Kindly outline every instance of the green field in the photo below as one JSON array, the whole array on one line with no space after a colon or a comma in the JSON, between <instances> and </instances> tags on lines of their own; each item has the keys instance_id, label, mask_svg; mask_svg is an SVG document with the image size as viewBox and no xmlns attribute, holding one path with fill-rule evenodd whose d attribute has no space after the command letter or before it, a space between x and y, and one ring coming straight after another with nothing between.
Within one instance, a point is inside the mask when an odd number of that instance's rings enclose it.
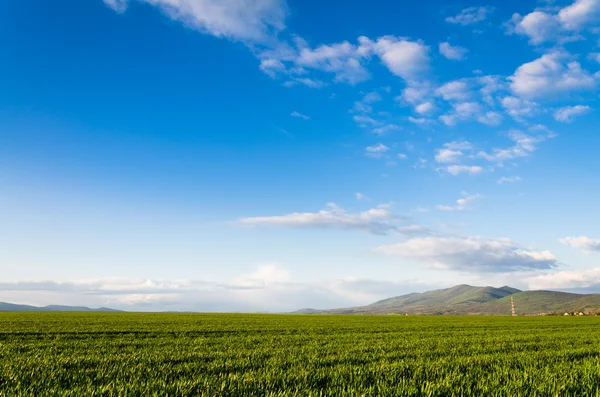
<instances>
[{"instance_id":1,"label":"green field","mask_svg":"<svg viewBox=\"0 0 600 397\"><path fill-rule=\"evenodd\" d=\"M64 313L0 313L0 396L33 396L56 395L83 396L294 396L360 396L531 396L600 396L600 317L460 317L198 314Z\"/></svg>"}]
</instances>

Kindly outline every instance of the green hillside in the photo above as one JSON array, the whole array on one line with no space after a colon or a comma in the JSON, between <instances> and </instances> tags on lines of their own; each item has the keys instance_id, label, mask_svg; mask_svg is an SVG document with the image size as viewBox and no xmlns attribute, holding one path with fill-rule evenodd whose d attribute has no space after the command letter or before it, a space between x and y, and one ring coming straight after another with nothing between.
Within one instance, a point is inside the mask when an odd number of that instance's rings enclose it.
<instances>
[{"instance_id":1,"label":"green hillside","mask_svg":"<svg viewBox=\"0 0 600 397\"><path fill-rule=\"evenodd\" d=\"M582 312L588 314L600 313L600 294L590 294L586 295L551 291L522 291L506 286L499 288L489 287L477 287L466 285L459 285L451 288L430 291L422 293L414 293L385 299L366 306L321 311L317 310L307 309L298 312L310 314L326 313L349 314L411 314L434 315L511 315L511 297L514 301L517 315L563 314L567 312Z\"/></svg>"}]
</instances>

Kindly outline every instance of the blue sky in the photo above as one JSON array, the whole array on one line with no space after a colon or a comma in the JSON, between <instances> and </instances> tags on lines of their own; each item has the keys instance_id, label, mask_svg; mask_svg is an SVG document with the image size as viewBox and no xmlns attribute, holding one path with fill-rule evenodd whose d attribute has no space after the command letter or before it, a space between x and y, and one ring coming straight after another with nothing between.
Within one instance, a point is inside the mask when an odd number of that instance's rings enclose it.
<instances>
[{"instance_id":1,"label":"blue sky","mask_svg":"<svg viewBox=\"0 0 600 397\"><path fill-rule=\"evenodd\" d=\"M7 0L0 5L0 32L3 60L0 64L0 268L5 276L0 286L0 300L36 304L50 303L104 305L133 310L291 310L303 307L325 308L368 303L388 296L463 283L542 289L600 292L600 233L596 223L599 159L600 0L449 2L423 0L418 6L388 1L360 1L226 0Z\"/></svg>"}]
</instances>

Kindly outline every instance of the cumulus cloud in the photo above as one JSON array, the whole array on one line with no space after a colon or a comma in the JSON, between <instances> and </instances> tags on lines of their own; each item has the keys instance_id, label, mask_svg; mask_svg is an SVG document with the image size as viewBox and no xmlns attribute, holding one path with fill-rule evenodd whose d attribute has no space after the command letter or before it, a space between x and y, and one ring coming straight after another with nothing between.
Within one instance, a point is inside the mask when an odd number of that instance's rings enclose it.
<instances>
[{"instance_id":1,"label":"cumulus cloud","mask_svg":"<svg viewBox=\"0 0 600 397\"><path fill-rule=\"evenodd\" d=\"M310 119L310 117L299 112L295 111L294 110L291 114L292 117L300 118L306 120Z\"/></svg>"},{"instance_id":2,"label":"cumulus cloud","mask_svg":"<svg viewBox=\"0 0 600 397\"><path fill-rule=\"evenodd\" d=\"M375 41L371 41L363 37L363 45L373 50L380 58L383 64L395 75L407 80L415 80L424 72L429 69L429 47L421 43L391 36L383 36Z\"/></svg>"},{"instance_id":3,"label":"cumulus cloud","mask_svg":"<svg viewBox=\"0 0 600 397\"><path fill-rule=\"evenodd\" d=\"M457 141L445 143L443 148L437 149L435 158L436 162L441 163L456 163L461 161L465 150L471 150L472 148L471 143L464 141L460 142Z\"/></svg>"},{"instance_id":4,"label":"cumulus cloud","mask_svg":"<svg viewBox=\"0 0 600 397\"><path fill-rule=\"evenodd\" d=\"M519 14L514 14L509 24L509 33L514 33L528 36L531 44L537 45L557 38L560 30L560 24L556 17L543 11L535 11L523 17Z\"/></svg>"},{"instance_id":5,"label":"cumulus cloud","mask_svg":"<svg viewBox=\"0 0 600 397\"><path fill-rule=\"evenodd\" d=\"M363 64L364 60L369 56L369 50L360 45L355 45L346 41L329 45L324 44L312 49L307 46L303 43L298 55L294 61L296 65L305 68L310 68L332 73L335 75L335 80L339 82L345 82L351 84L355 84L369 79L370 75Z\"/></svg>"},{"instance_id":6,"label":"cumulus cloud","mask_svg":"<svg viewBox=\"0 0 600 397\"><path fill-rule=\"evenodd\" d=\"M201 280L163 280L139 278L114 278L60 281L30 281L0 282L0 300L42 306L50 304L100 306L133 311L190 311L213 312L236 311L250 312L255 311L288 312L303 308L326 309L368 304L387 297L428 290L434 287L415 280L391 281L349 277L313 282L295 282L293 275L284 267L276 263L259 264L250 272L221 282Z\"/></svg>"},{"instance_id":7,"label":"cumulus cloud","mask_svg":"<svg viewBox=\"0 0 600 397\"><path fill-rule=\"evenodd\" d=\"M577 237L567 237L559 239L562 244L587 252L593 251L600 252L600 239L593 239L586 236L581 236Z\"/></svg>"},{"instance_id":8,"label":"cumulus cloud","mask_svg":"<svg viewBox=\"0 0 600 397\"><path fill-rule=\"evenodd\" d=\"M513 130L508 134L509 139L513 141L514 145L510 147L502 149L497 148L489 153L484 151L478 152L478 157L484 158L486 160L491 162L502 163L506 161L528 156L532 154L537 149L537 145L547 139L547 136L531 136L517 130Z\"/></svg>"},{"instance_id":9,"label":"cumulus cloud","mask_svg":"<svg viewBox=\"0 0 600 397\"><path fill-rule=\"evenodd\" d=\"M593 25L600 20L600 1L596 0L575 0L573 3L559 10L550 8L536 10L524 16L517 13L513 15L511 19L507 24L509 34L513 33L528 36L530 44L537 45L550 41L566 41L581 38L573 34Z\"/></svg>"},{"instance_id":10,"label":"cumulus cloud","mask_svg":"<svg viewBox=\"0 0 600 397\"><path fill-rule=\"evenodd\" d=\"M451 165L444 168L442 169L452 175L456 176L460 174L466 174L475 175L481 173L484 169L480 166L457 165Z\"/></svg>"},{"instance_id":11,"label":"cumulus cloud","mask_svg":"<svg viewBox=\"0 0 600 397\"><path fill-rule=\"evenodd\" d=\"M294 228L317 228L366 231L375 234L386 234L400 231L400 224L404 218L394 214L387 208L376 207L360 213L348 213L343 209L330 202L327 209L312 213L294 213L278 216L254 217L240 219L239 221L242 225L255 226L274 226Z\"/></svg>"},{"instance_id":12,"label":"cumulus cloud","mask_svg":"<svg viewBox=\"0 0 600 397\"><path fill-rule=\"evenodd\" d=\"M569 106L558 109L554 112L554 118L558 121L568 123L572 122L574 117L586 114L590 112L591 108L585 105L577 105L575 106Z\"/></svg>"},{"instance_id":13,"label":"cumulus cloud","mask_svg":"<svg viewBox=\"0 0 600 397\"><path fill-rule=\"evenodd\" d=\"M460 13L455 16L447 17L446 22L463 25L464 26L472 25L485 20L489 14L493 11L493 7L485 6L479 7L471 7L463 9Z\"/></svg>"},{"instance_id":14,"label":"cumulus cloud","mask_svg":"<svg viewBox=\"0 0 600 397\"><path fill-rule=\"evenodd\" d=\"M583 293L587 292L594 293L600 293L600 268L594 268L583 270L569 270L539 275L531 277L526 280L530 289L539 290L569 290Z\"/></svg>"},{"instance_id":15,"label":"cumulus cloud","mask_svg":"<svg viewBox=\"0 0 600 397\"><path fill-rule=\"evenodd\" d=\"M503 117L498 113L493 111L489 111L479 116L477 119L480 123L491 126L496 126L502 123Z\"/></svg>"},{"instance_id":16,"label":"cumulus cloud","mask_svg":"<svg viewBox=\"0 0 600 397\"><path fill-rule=\"evenodd\" d=\"M570 60L570 56L563 52L550 52L535 60L521 65L509 79L512 92L517 95L529 98L536 98L552 96L585 90L589 90L596 87L596 82L594 76L582 69L579 62Z\"/></svg>"},{"instance_id":17,"label":"cumulus cloud","mask_svg":"<svg viewBox=\"0 0 600 397\"><path fill-rule=\"evenodd\" d=\"M415 109L416 112L422 115L425 115L430 113L435 109L434 105L430 102L425 102L416 106Z\"/></svg>"},{"instance_id":18,"label":"cumulus cloud","mask_svg":"<svg viewBox=\"0 0 600 397\"><path fill-rule=\"evenodd\" d=\"M471 95L470 88L468 84L465 80L456 80L447 83L441 86L436 90L436 94L442 98L447 101L464 101L468 99Z\"/></svg>"},{"instance_id":19,"label":"cumulus cloud","mask_svg":"<svg viewBox=\"0 0 600 397\"><path fill-rule=\"evenodd\" d=\"M453 111L449 113L440 116L439 118L444 124L448 126L452 126L456 125L458 121L462 121L467 120L474 118L480 114L481 110L481 105L476 102L464 102L456 103L456 102L452 104Z\"/></svg>"},{"instance_id":20,"label":"cumulus cloud","mask_svg":"<svg viewBox=\"0 0 600 397\"><path fill-rule=\"evenodd\" d=\"M476 273L503 273L519 271L552 269L558 264L554 255L548 251L536 251L524 248L509 239L503 238L494 239L475 236L463 237L430 237L413 238L401 243L381 246L374 250L378 253L416 260L424 263L430 267L438 269L465 271Z\"/></svg>"},{"instance_id":21,"label":"cumulus cloud","mask_svg":"<svg viewBox=\"0 0 600 397\"><path fill-rule=\"evenodd\" d=\"M389 151L389 147L380 143L374 145L365 147L365 151L367 156L377 158L381 157L385 152Z\"/></svg>"},{"instance_id":22,"label":"cumulus cloud","mask_svg":"<svg viewBox=\"0 0 600 397\"><path fill-rule=\"evenodd\" d=\"M521 121L525 118L532 117L539 113L539 105L534 102L520 98L512 96L507 96L501 99L501 104L507 113L517 121Z\"/></svg>"},{"instance_id":23,"label":"cumulus cloud","mask_svg":"<svg viewBox=\"0 0 600 397\"><path fill-rule=\"evenodd\" d=\"M265 42L277 32L285 29L285 20L288 13L286 2L282 0L253 0L249 1L227 0L139 0L157 7L172 19L180 21L192 28L217 37L226 37L230 39L249 42ZM105 0L106 4L119 12L125 12L128 0Z\"/></svg>"},{"instance_id":24,"label":"cumulus cloud","mask_svg":"<svg viewBox=\"0 0 600 397\"><path fill-rule=\"evenodd\" d=\"M448 59L453 60L462 60L468 52L466 48L458 46L451 46L448 42L444 42L439 44L439 51L442 55Z\"/></svg>"},{"instance_id":25,"label":"cumulus cloud","mask_svg":"<svg viewBox=\"0 0 600 397\"><path fill-rule=\"evenodd\" d=\"M298 56L294 61L297 66L303 69L307 68L319 70L335 74L335 81L340 82L346 82L350 84L354 84L369 79L370 75L364 66L361 64L360 57L355 57L355 47L347 42L330 45L322 45L314 49L308 48L302 48L299 52Z\"/></svg>"},{"instance_id":26,"label":"cumulus cloud","mask_svg":"<svg viewBox=\"0 0 600 397\"><path fill-rule=\"evenodd\" d=\"M356 45L346 41L330 44L322 44L313 48L305 41L299 38L295 40L296 48L286 45L280 45L277 49L264 51L258 55L263 61L260 67L272 76L277 73L292 75L297 71L305 72L310 69L334 74L334 81L353 85L369 79L371 76L366 67L367 63L375 56L394 74L408 81L412 81L420 77L429 67L429 47L419 42L393 36L384 36L373 40L364 36L360 36Z\"/></svg>"},{"instance_id":27,"label":"cumulus cloud","mask_svg":"<svg viewBox=\"0 0 600 397\"><path fill-rule=\"evenodd\" d=\"M575 0L572 4L561 9L558 14L558 18L565 29L574 30L579 30L599 20L600 14L600 1L596 0Z\"/></svg>"},{"instance_id":28,"label":"cumulus cloud","mask_svg":"<svg viewBox=\"0 0 600 397\"><path fill-rule=\"evenodd\" d=\"M471 203L481 197L478 193L473 195L466 192L461 192L462 197L456 200L456 204L452 205L440 205L436 206L437 209L442 211L459 212L464 211L470 208Z\"/></svg>"}]
</instances>

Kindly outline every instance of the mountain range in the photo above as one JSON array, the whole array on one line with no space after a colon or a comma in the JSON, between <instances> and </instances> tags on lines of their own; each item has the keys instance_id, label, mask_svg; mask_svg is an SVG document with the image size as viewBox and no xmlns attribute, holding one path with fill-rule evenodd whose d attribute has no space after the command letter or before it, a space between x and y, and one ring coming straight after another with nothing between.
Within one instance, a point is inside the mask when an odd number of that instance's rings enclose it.
<instances>
[{"instance_id":1,"label":"mountain range","mask_svg":"<svg viewBox=\"0 0 600 397\"><path fill-rule=\"evenodd\" d=\"M600 314L600 294L580 294L551 291L523 291L507 286L499 288L489 287L478 287L467 285L460 285L450 288L430 291L422 293L413 293L386 299L364 306L326 310L303 309L294 313L315 314L406 314L433 315L511 315L511 298L514 303L516 315L547 315L580 312L587 314Z\"/></svg>"},{"instance_id":2,"label":"mountain range","mask_svg":"<svg viewBox=\"0 0 600 397\"><path fill-rule=\"evenodd\" d=\"M77 312L118 312L118 310L103 307L94 309L94 308L83 307L79 306L72 306L50 305L42 307L33 306L8 303L4 302L0 302L0 312L26 312L41 311L48 312L46 311Z\"/></svg>"}]
</instances>

